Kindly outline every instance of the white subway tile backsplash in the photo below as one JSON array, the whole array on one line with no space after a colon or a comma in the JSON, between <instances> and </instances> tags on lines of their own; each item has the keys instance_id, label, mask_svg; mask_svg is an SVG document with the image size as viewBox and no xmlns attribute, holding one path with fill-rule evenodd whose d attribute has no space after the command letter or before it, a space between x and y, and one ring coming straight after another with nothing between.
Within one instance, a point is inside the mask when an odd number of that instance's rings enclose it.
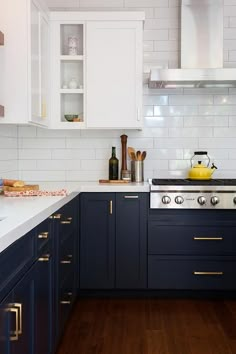
<instances>
[{"instance_id":1,"label":"white subway tile backsplash","mask_svg":"<svg viewBox=\"0 0 236 354\"><path fill-rule=\"evenodd\" d=\"M87 159L87 160L94 159L95 157L95 150L93 149L78 149L74 148L76 149L53 149L51 153L52 153L52 159L59 160L70 160Z\"/></svg>"},{"instance_id":2,"label":"white subway tile backsplash","mask_svg":"<svg viewBox=\"0 0 236 354\"><path fill-rule=\"evenodd\" d=\"M199 115L214 115L218 116L223 115L223 116L228 115L236 115L236 105L229 105L227 106L223 105L219 106L214 105L210 106L199 106Z\"/></svg>"},{"instance_id":3,"label":"white subway tile backsplash","mask_svg":"<svg viewBox=\"0 0 236 354\"><path fill-rule=\"evenodd\" d=\"M114 8L123 7L124 3L123 0L79 0L79 2L78 4L80 8L86 7L87 8L101 7L102 8Z\"/></svg>"},{"instance_id":4,"label":"white subway tile backsplash","mask_svg":"<svg viewBox=\"0 0 236 354\"><path fill-rule=\"evenodd\" d=\"M212 137L213 135L213 128L208 127L207 129L205 128L200 128L193 127L189 128L169 128L169 137L173 138L178 137L194 137L198 138L199 136L204 137ZM218 129L220 129L219 127Z\"/></svg>"},{"instance_id":5,"label":"white subway tile backsplash","mask_svg":"<svg viewBox=\"0 0 236 354\"><path fill-rule=\"evenodd\" d=\"M179 28L180 24L178 20L179 19L175 19L163 18L162 19L158 18L159 19L149 19L145 20L144 27L145 30L156 29L174 29ZM230 38L232 38L231 36Z\"/></svg>"},{"instance_id":6,"label":"white subway tile backsplash","mask_svg":"<svg viewBox=\"0 0 236 354\"><path fill-rule=\"evenodd\" d=\"M157 139L154 139L154 148L169 149L176 149L195 148L193 149L198 148L199 144L199 139L197 138L161 138Z\"/></svg>"},{"instance_id":7,"label":"white subway tile backsplash","mask_svg":"<svg viewBox=\"0 0 236 354\"><path fill-rule=\"evenodd\" d=\"M168 30L164 29L158 30L153 29L151 30L146 30L144 33L144 40L168 40ZM173 40L176 38L172 39ZM169 39L171 39L170 37Z\"/></svg>"},{"instance_id":8,"label":"white subway tile backsplash","mask_svg":"<svg viewBox=\"0 0 236 354\"><path fill-rule=\"evenodd\" d=\"M157 105L159 106L168 105L168 101L169 97L167 96L162 95L158 96L152 95L145 95L144 98L144 105L149 106L153 106Z\"/></svg>"},{"instance_id":9,"label":"white subway tile backsplash","mask_svg":"<svg viewBox=\"0 0 236 354\"><path fill-rule=\"evenodd\" d=\"M196 106L154 106L154 116L196 116L198 113L198 107Z\"/></svg>"},{"instance_id":10,"label":"white subway tile backsplash","mask_svg":"<svg viewBox=\"0 0 236 354\"><path fill-rule=\"evenodd\" d=\"M46 171L33 170L29 170L27 171L19 171L19 178L25 181L29 182L33 182L38 181L38 182L43 181L66 181L66 172L62 170L60 171L50 171L46 170Z\"/></svg>"},{"instance_id":11,"label":"white subway tile backsplash","mask_svg":"<svg viewBox=\"0 0 236 354\"><path fill-rule=\"evenodd\" d=\"M29 159L33 159L37 160L42 159L51 159L52 157L52 150L50 149L35 149L27 148L25 149L18 149L18 152L19 160L23 159L24 160Z\"/></svg>"},{"instance_id":12,"label":"white subway tile backsplash","mask_svg":"<svg viewBox=\"0 0 236 354\"><path fill-rule=\"evenodd\" d=\"M179 116L175 117L168 117L156 116L150 117L146 116L148 117L144 117L144 121L145 127L153 128L156 127L183 127L183 124L184 118ZM190 117L187 118L190 119Z\"/></svg>"},{"instance_id":13,"label":"white subway tile backsplash","mask_svg":"<svg viewBox=\"0 0 236 354\"><path fill-rule=\"evenodd\" d=\"M179 20L180 23L180 9L178 7L174 7L168 8L164 7L162 8L155 8L154 17L160 19L170 19Z\"/></svg>"},{"instance_id":14,"label":"white subway tile backsplash","mask_svg":"<svg viewBox=\"0 0 236 354\"><path fill-rule=\"evenodd\" d=\"M234 138L219 138L215 137L213 138L199 138L199 147L201 150L207 148L205 149L212 148L216 148L216 149L220 147L225 149L225 148L229 149L233 148L234 150L236 147L236 139Z\"/></svg>"},{"instance_id":15,"label":"white subway tile backsplash","mask_svg":"<svg viewBox=\"0 0 236 354\"><path fill-rule=\"evenodd\" d=\"M184 117L184 126L187 127L213 127L217 126L224 127L229 125L229 120L228 116L198 116L194 117Z\"/></svg>"},{"instance_id":16,"label":"white subway tile backsplash","mask_svg":"<svg viewBox=\"0 0 236 354\"><path fill-rule=\"evenodd\" d=\"M176 95L174 96L170 96L169 99L169 104L172 105L188 105L192 106L197 105L206 105L213 104L213 96L211 95L188 95L187 97L183 95L180 96Z\"/></svg>"},{"instance_id":17,"label":"white subway tile backsplash","mask_svg":"<svg viewBox=\"0 0 236 354\"><path fill-rule=\"evenodd\" d=\"M178 41L171 40L169 41L154 41L154 49L155 51L164 52L178 52L179 48L179 44Z\"/></svg>"},{"instance_id":18,"label":"white subway tile backsplash","mask_svg":"<svg viewBox=\"0 0 236 354\"><path fill-rule=\"evenodd\" d=\"M58 138L53 139L47 138L43 139L43 138L34 139L28 138L19 138L19 148L24 149L28 148L39 149L60 148L65 148L65 139L61 138L62 139Z\"/></svg>"}]
</instances>

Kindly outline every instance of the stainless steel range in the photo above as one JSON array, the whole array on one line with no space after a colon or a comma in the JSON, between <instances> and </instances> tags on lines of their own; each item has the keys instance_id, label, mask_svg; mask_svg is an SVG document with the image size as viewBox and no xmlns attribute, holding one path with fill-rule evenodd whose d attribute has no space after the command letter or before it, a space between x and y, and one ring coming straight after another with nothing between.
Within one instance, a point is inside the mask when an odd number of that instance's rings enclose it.
<instances>
[{"instance_id":1,"label":"stainless steel range","mask_svg":"<svg viewBox=\"0 0 236 354\"><path fill-rule=\"evenodd\" d=\"M153 179L149 180L150 186L150 208L155 209L236 209L236 179L223 179L201 180L175 179Z\"/></svg>"}]
</instances>

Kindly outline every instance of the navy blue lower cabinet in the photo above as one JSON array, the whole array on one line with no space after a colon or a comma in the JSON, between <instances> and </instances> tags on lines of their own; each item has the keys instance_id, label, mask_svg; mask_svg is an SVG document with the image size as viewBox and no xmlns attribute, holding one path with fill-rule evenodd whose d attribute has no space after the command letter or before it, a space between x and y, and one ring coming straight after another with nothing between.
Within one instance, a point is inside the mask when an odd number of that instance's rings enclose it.
<instances>
[{"instance_id":1,"label":"navy blue lower cabinet","mask_svg":"<svg viewBox=\"0 0 236 354\"><path fill-rule=\"evenodd\" d=\"M117 193L116 196L116 288L121 289L143 289L147 287L147 222L148 200L148 193Z\"/></svg>"},{"instance_id":2,"label":"navy blue lower cabinet","mask_svg":"<svg viewBox=\"0 0 236 354\"><path fill-rule=\"evenodd\" d=\"M115 193L82 193L80 196L80 258L80 289L113 289L115 285L115 201Z\"/></svg>"},{"instance_id":3,"label":"navy blue lower cabinet","mask_svg":"<svg viewBox=\"0 0 236 354\"><path fill-rule=\"evenodd\" d=\"M186 290L236 290L236 282L232 280L236 279L236 260L232 257L199 257L191 256L193 257L173 256L149 256L148 263L148 285L149 289L155 289Z\"/></svg>"}]
</instances>

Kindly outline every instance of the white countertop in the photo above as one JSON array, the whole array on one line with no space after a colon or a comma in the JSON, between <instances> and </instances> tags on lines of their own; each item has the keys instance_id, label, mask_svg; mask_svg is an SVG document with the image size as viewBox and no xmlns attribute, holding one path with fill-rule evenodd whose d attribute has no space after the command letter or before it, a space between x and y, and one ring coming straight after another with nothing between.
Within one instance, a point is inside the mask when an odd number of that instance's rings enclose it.
<instances>
[{"instance_id":1,"label":"white countertop","mask_svg":"<svg viewBox=\"0 0 236 354\"><path fill-rule=\"evenodd\" d=\"M68 196L62 197L14 197L16 198L0 196L0 219L5 218L0 221L0 253L18 239L31 230L56 211L71 200L81 192L149 192L149 185L147 182L141 183L113 184L100 184L97 182L76 182L58 183L47 182L43 183L40 183L40 189L49 190L55 190L65 188L69 192Z\"/></svg>"}]
</instances>

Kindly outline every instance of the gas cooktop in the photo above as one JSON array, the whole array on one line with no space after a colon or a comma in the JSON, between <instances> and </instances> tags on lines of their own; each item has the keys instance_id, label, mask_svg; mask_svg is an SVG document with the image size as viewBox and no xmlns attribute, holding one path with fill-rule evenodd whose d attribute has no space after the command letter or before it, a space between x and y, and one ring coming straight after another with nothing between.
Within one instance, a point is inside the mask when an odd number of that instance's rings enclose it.
<instances>
[{"instance_id":1,"label":"gas cooktop","mask_svg":"<svg viewBox=\"0 0 236 354\"><path fill-rule=\"evenodd\" d=\"M201 180L200 180L180 179L152 179L151 184L157 186L206 186L236 186L236 179L221 179Z\"/></svg>"},{"instance_id":2,"label":"gas cooktop","mask_svg":"<svg viewBox=\"0 0 236 354\"><path fill-rule=\"evenodd\" d=\"M236 209L236 179L221 179L201 180L179 179L152 179L150 182L150 190L151 194L150 201L150 207L159 209L168 208L175 209L179 208L192 209L197 209L201 208L210 209Z\"/></svg>"}]
</instances>

